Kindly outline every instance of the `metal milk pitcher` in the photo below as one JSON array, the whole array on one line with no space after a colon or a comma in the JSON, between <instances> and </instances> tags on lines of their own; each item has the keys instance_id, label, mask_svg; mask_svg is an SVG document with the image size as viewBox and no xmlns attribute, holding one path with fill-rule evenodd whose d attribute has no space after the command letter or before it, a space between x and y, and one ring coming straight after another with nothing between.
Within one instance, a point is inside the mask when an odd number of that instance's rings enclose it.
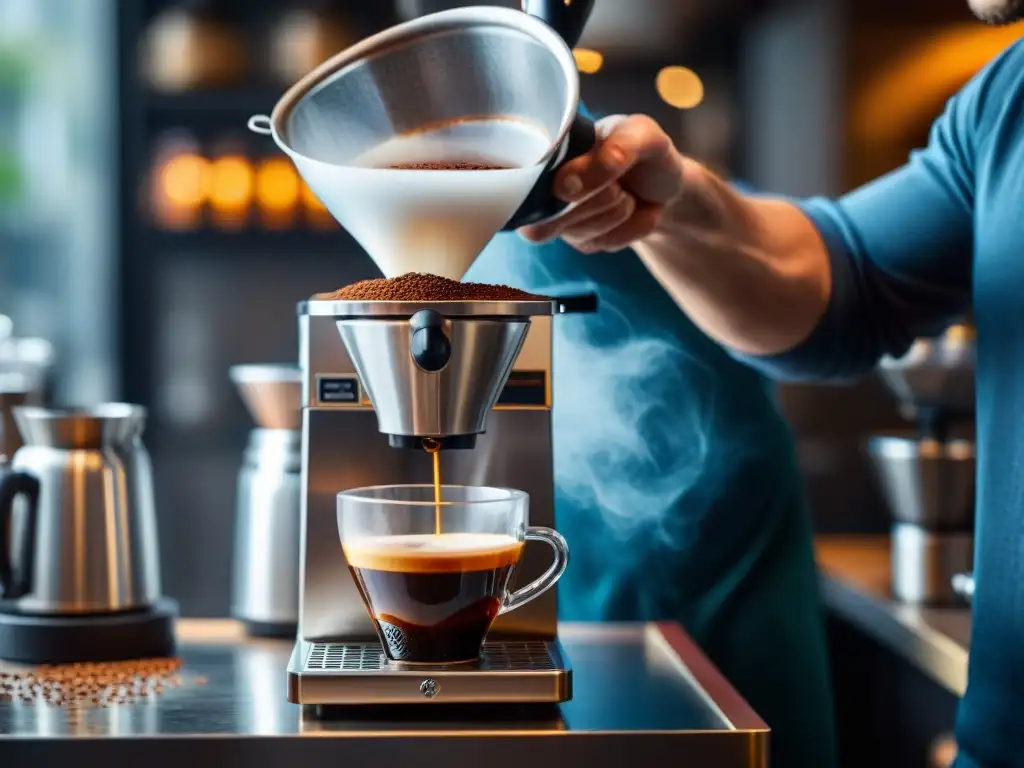
<instances>
[{"instance_id":1,"label":"metal milk pitcher","mask_svg":"<svg viewBox=\"0 0 1024 768\"><path fill-rule=\"evenodd\" d=\"M9 542L0 537L0 608L34 614L86 614L115 612L148 607L160 597L160 568L151 463L141 439L146 417L145 409L136 405L113 403L85 409L48 409L26 406L14 408L14 418L24 442L4 474L0 474L0 534L8 530Z\"/></svg>"}]
</instances>

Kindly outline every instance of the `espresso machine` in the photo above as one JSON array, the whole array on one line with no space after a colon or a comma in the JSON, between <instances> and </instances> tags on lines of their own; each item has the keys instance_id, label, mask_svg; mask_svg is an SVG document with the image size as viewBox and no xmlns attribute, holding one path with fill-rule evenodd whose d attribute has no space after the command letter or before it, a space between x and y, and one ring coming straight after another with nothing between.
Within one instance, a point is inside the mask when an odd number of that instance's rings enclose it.
<instances>
[{"instance_id":1,"label":"espresso machine","mask_svg":"<svg viewBox=\"0 0 1024 768\"><path fill-rule=\"evenodd\" d=\"M975 475L974 416L975 412L974 337L971 325L955 325L938 338L917 340L903 357L882 359L878 370L881 380L898 401L902 415L917 425L916 437L878 435L869 442L869 452L884 492L893 520L891 543L893 597L905 603L934 605L951 605L968 592L974 545Z\"/></svg>"},{"instance_id":2,"label":"espresso machine","mask_svg":"<svg viewBox=\"0 0 1024 768\"><path fill-rule=\"evenodd\" d=\"M530 525L554 527L551 418L552 316L597 308L595 297L508 301L342 301L319 297L299 304L299 366L302 372L301 562L298 636L288 667L288 700L313 705L464 703L553 703L571 698L571 670L557 637L556 590L551 589L519 610L501 615L490 630L479 664L410 668L388 662L340 548L335 494L353 487L431 482L432 460L423 449L425 437L440 444L446 484L511 487L530 494ZM269 116L250 119L250 130L272 136L327 208L372 257L386 278L417 270L459 280L495 232L548 218L565 207L551 192L553 173L565 160L589 150L596 140L593 123L578 112L579 82L572 52L593 4L527 1L522 10L472 6L428 15L383 31L329 60L286 93ZM391 164L464 160L485 157L502 171L396 171ZM551 558L542 548L528 547L516 572L520 584L539 578Z\"/></svg>"},{"instance_id":3,"label":"espresso machine","mask_svg":"<svg viewBox=\"0 0 1024 768\"><path fill-rule=\"evenodd\" d=\"M530 494L530 524L554 527L551 421L551 314L575 308L559 302L369 302L307 301L299 306L301 368L303 372L303 477L299 635L288 668L288 699L300 704L346 704L452 702L559 702L571 697L571 670L556 636L556 590L552 589L521 609L499 617L491 631L479 667L438 667L425 671L388 667L366 608L347 569L338 538L335 495L339 490L359 486L430 482L432 463L422 448L423 437L439 439L446 480L457 485L486 485L517 488ZM528 547L518 572L521 584L543 574L550 558L543 548ZM434 372L429 360L438 348L448 361Z\"/></svg>"}]
</instances>

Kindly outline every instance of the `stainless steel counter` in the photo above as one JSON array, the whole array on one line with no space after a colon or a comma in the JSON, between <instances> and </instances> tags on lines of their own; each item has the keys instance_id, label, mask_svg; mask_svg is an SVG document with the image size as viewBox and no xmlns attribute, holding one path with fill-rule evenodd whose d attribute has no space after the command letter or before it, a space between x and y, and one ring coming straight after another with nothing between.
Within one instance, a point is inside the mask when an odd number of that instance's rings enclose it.
<instances>
[{"instance_id":1,"label":"stainless steel counter","mask_svg":"<svg viewBox=\"0 0 1024 768\"><path fill-rule=\"evenodd\" d=\"M73 711L38 702L0 700L0 765L55 765L57 760L107 760L110 765L241 766L271 765L284 761L305 766L377 764L414 761L427 765L542 766L560 764L597 766L661 764L668 755L675 762L699 766L764 768L767 764L767 728L677 625L567 625L559 634L574 669L574 699L558 707L483 707L400 710L323 713L289 704L285 698L285 669L292 643L246 640L239 625L229 621L183 621L179 623L184 684L141 703Z\"/></svg>"},{"instance_id":2,"label":"stainless steel counter","mask_svg":"<svg viewBox=\"0 0 1024 768\"><path fill-rule=\"evenodd\" d=\"M952 693L961 696L966 687L971 620L969 608L924 608L898 603L891 598L891 572L888 536L827 536L816 539L816 551L825 602L831 611L854 624L864 632L903 657Z\"/></svg>"}]
</instances>

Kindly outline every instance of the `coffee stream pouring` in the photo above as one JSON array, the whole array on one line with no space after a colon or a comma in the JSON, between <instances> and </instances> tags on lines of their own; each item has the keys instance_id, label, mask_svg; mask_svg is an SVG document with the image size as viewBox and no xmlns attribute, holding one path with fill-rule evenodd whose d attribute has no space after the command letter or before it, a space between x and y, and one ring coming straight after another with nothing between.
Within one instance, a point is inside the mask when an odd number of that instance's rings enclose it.
<instances>
[{"instance_id":1,"label":"coffee stream pouring","mask_svg":"<svg viewBox=\"0 0 1024 768\"><path fill-rule=\"evenodd\" d=\"M384 30L339 53L294 85L276 105L271 115L250 118L249 129L273 137L323 204L370 255L386 277L421 270L459 281L495 232L550 218L566 206L551 193L554 171L567 160L588 151L596 141L593 121L578 113L579 77L570 46L579 36L592 3L525 3L525 10L540 13L541 18L503 7L467 7L431 14ZM470 162L502 167L498 170L395 169L395 165L428 164L433 167Z\"/></svg>"}]
</instances>

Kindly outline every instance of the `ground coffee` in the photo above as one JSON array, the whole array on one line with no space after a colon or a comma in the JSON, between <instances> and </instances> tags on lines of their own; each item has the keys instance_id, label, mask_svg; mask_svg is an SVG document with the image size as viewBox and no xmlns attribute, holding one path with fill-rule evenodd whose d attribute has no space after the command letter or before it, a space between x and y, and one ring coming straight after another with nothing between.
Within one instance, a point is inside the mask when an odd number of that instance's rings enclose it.
<instances>
[{"instance_id":1,"label":"ground coffee","mask_svg":"<svg viewBox=\"0 0 1024 768\"><path fill-rule=\"evenodd\" d=\"M390 165L386 168L400 170L467 170L471 171L494 170L508 170L512 166L473 161L453 161L449 162L402 163Z\"/></svg>"},{"instance_id":2,"label":"ground coffee","mask_svg":"<svg viewBox=\"0 0 1024 768\"><path fill-rule=\"evenodd\" d=\"M106 707L118 704L130 704L162 693L166 689L180 686L183 682L180 673L181 659L164 658L102 663L83 663L29 667L0 666L0 697L25 702L37 701L55 706L75 708L82 707ZM197 678L194 683L205 684L204 678Z\"/></svg>"},{"instance_id":3,"label":"ground coffee","mask_svg":"<svg viewBox=\"0 0 1024 768\"><path fill-rule=\"evenodd\" d=\"M370 301L524 301L550 301L550 298L533 294L504 285L459 282L445 277L422 273L408 273L397 277L364 280L349 285L332 292L316 294L313 300Z\"/></svg>"}]
</instances>

